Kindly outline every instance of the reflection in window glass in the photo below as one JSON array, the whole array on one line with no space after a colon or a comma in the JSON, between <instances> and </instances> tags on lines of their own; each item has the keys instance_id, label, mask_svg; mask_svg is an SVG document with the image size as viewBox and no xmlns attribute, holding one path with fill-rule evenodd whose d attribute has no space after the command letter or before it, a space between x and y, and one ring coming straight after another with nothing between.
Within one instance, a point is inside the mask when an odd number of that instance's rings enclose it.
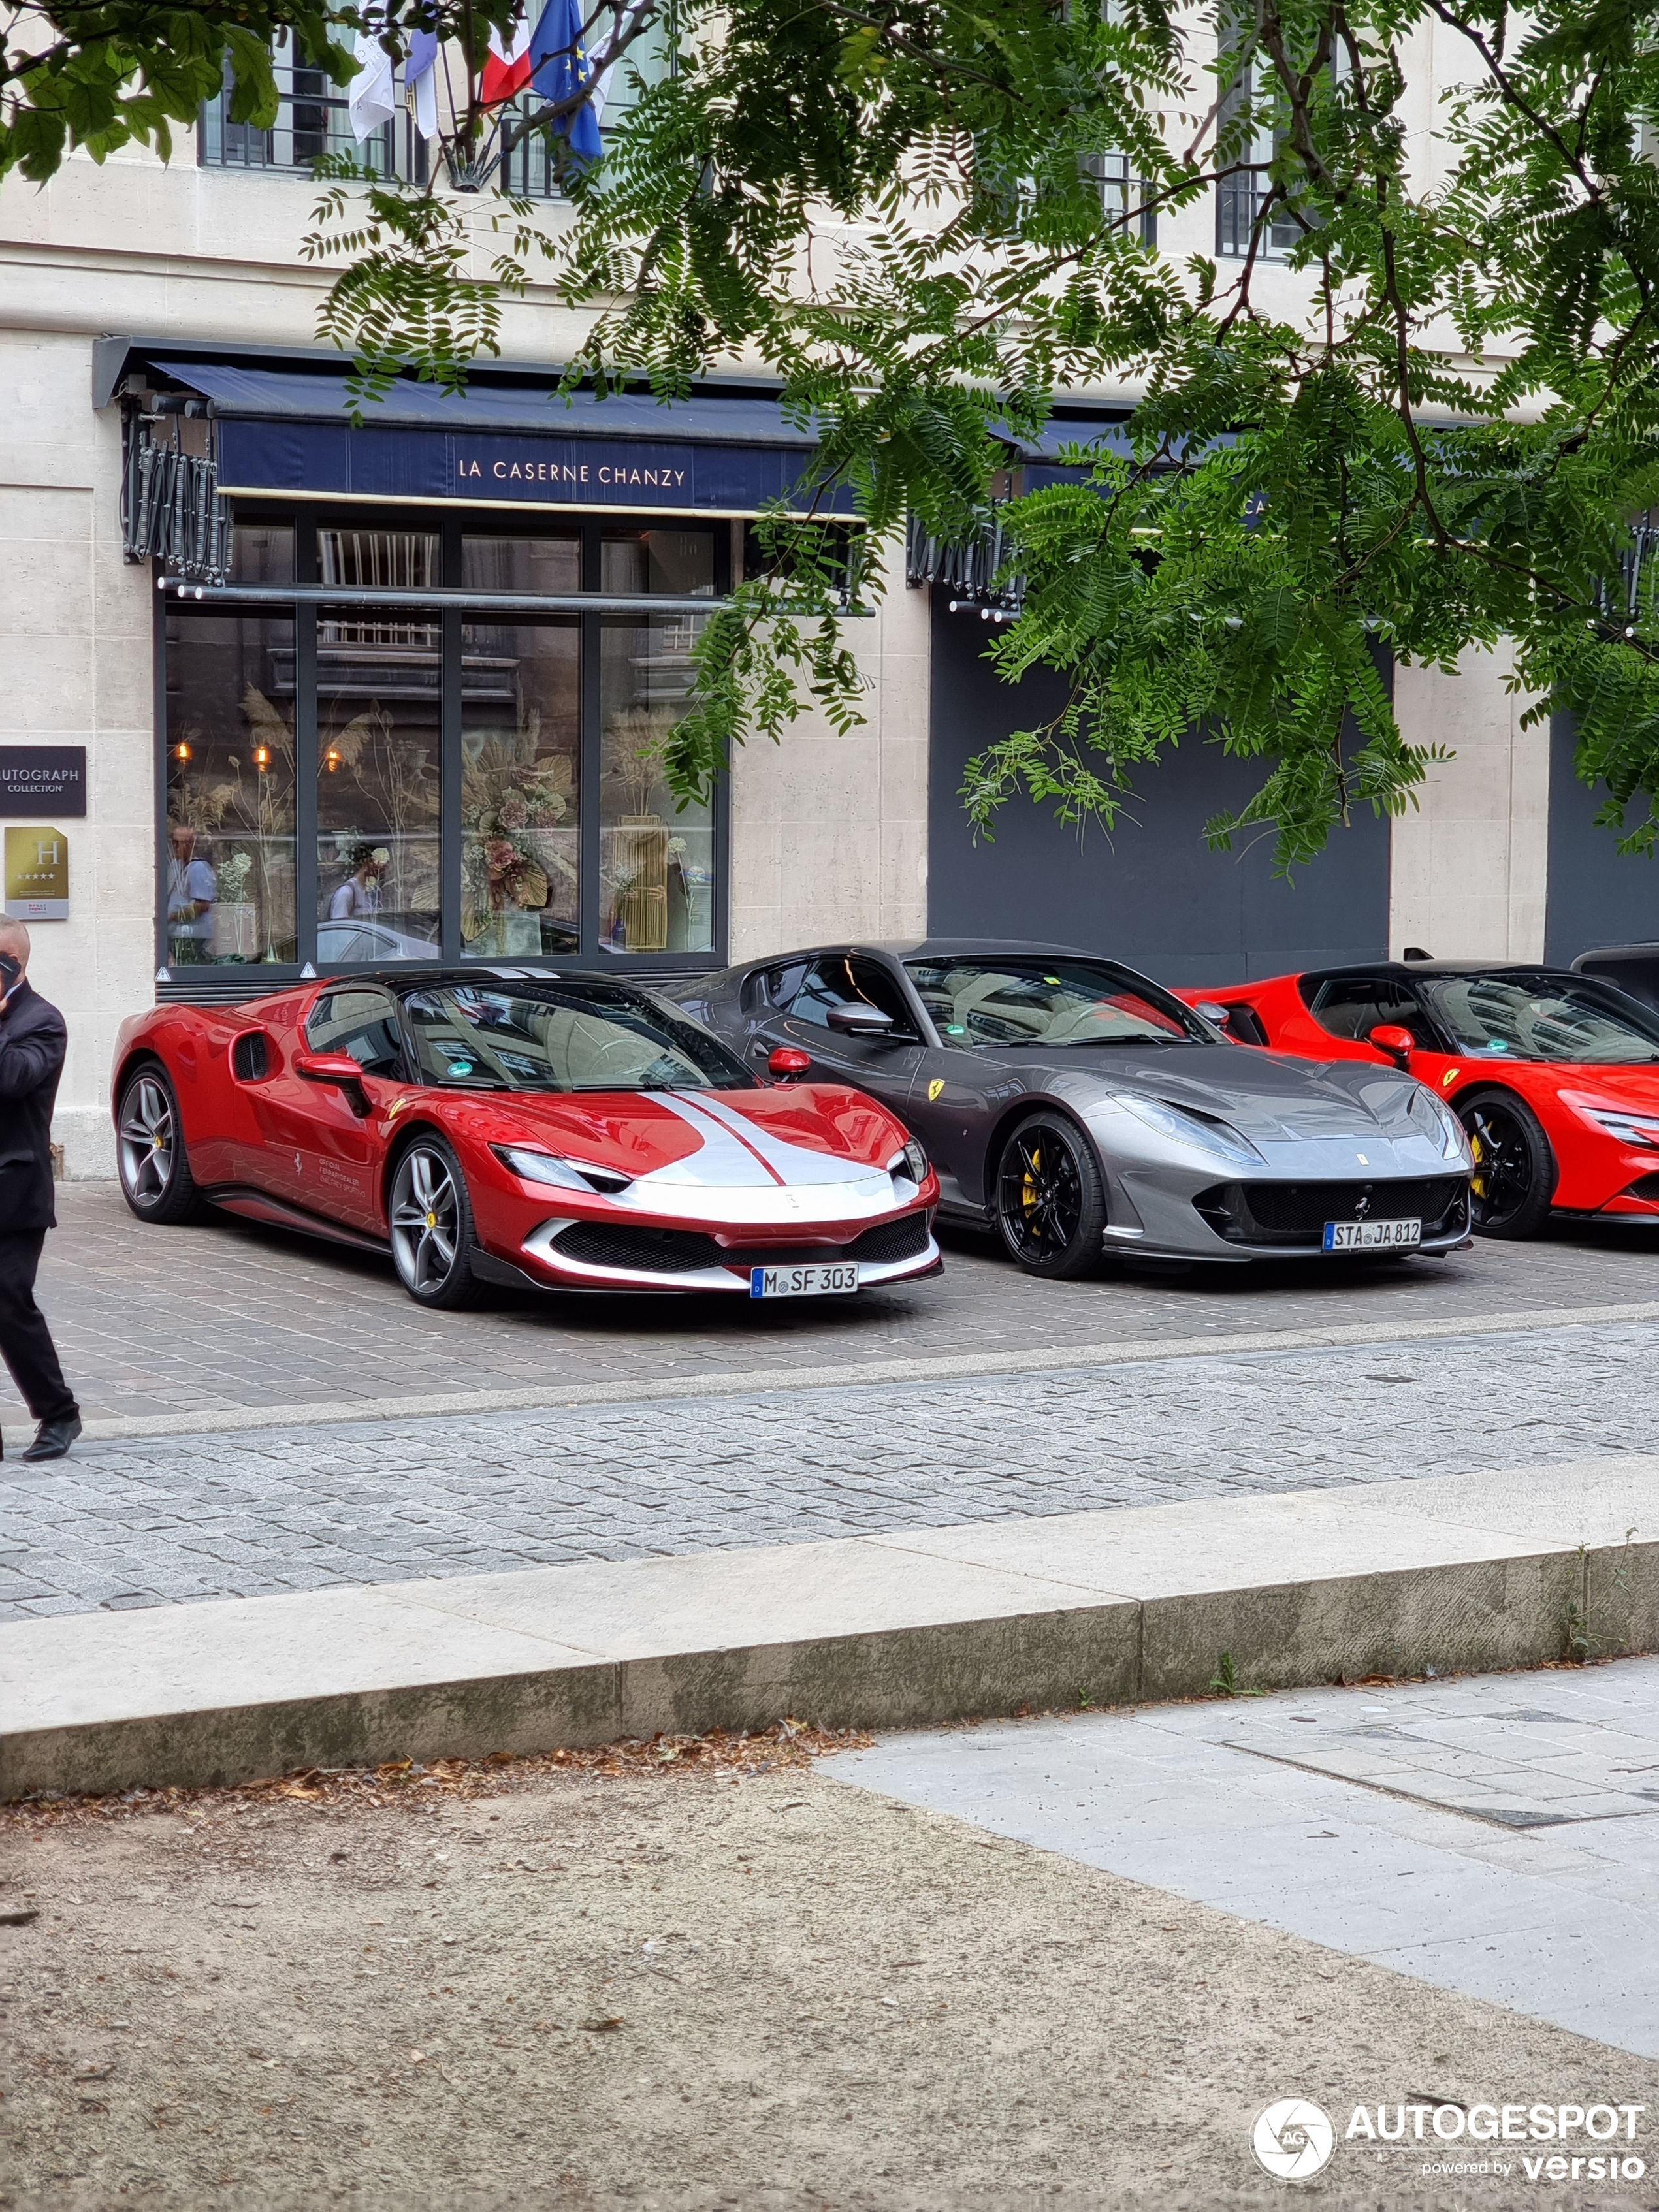
<instances>
[{"instance_id":1,"label":"reflection in window glass","mask_svg":"<svg viewBox=\"0 0 1659 2212\"><path fill-rule=\"evenodd\" d=\"M602 544L601 586L608 593L713 598L714 589L714 533L707 530L649 529L606 537Z\"/></svg>"},{"instance_id":2,"label":"reflection in window glass","mask_svg":"<svg viewBox=\"0 0 1659 2212\"><path fill-rule=\"evenodd\" d=\"M1525 975L1512 972L1432 982L1427 987L1437 1011L1453 1033L1459 1051L1468 1055L1539 1061L1612 1065L1645 1065L1659 1061L1659 1019L1616 990L1583 977L1556 975Z\"/></svg>"},{"instance_id":3,"label":"reflection in window glass","mask_svg":"<svg viewBox=\"0 0 1659 2212\"><path fill-rule=\"evenodd\" d=\"M251 584L285 584L294 581L294 531L287 525L238 525L233 528L230 576L235 581Z\"/></svg>"},{"instance_id":4,"label":"reflection in window glass","mask_svg":"<svg viewBox=\"0 0 1659 2212\"><path fill-rule=\"evenodd\" d=\"M866 1006L889 1016L896 1036L915 1036L915 1020L896 983L884 971L870 961L839 954L821 959L808 969L790 1004L791 1017L826 1029L830 1011L850 1006Z\"/></svg>"},{"instance_id":5,"label":"reflection in window glass","mask_svg":"<svg viewBox=\"0 0 1659 2212\"><path fill-rule=\"evenodd\" d=\"M600 876L600 944L609 951L630 954L713 949L714 830L712 804L678 808L664 775L664 752L669 736L686 711L693 676L691 655L702 617L606 621L601 632Z\"/></svg>"},{"instance_id":6,"label":"reflection in window glass","mask_svg":"<svg viewBox=\"0 0 1659 2212\"><path fill-rule=\"evenodd\" d=\"M724 1044L660 1002L609 984L549 983L511 987L467 986L411 994L403 1003L408 1030L423 1079L448 1087L551 1091L751 1088L753 1078Z\"/></svg>"},{"instance_id":7,"label":"reflection in window glass","mask_svg":"<svg viewBox=\"0 0 1659 2212\"><path fill-rule=\"evenodd\" d=\"M908 960L906 971L945 1042L964 1048L1040 1044L1046 1048L1085 1045L1207 1043L1212 1035L1182 1002L1113 963L1066 958L1049 960L1019 958L986 960L967 958Z\"/></svg>"},{"instance_id":8,"label":"reflection in window glass","mask_svg":"<svg viewBox=\"0 0 1659 2212\"><path fill-rule=\"evenodd\" d=\"M564 596L581 591L580 538L573 535L553 537L465 536L462 541L462 586L467 590Z\"/></svg>"},{"instance_id":9,"label":"reflection in window glass","mask_svg":"<svg viewBox=\"0 0 1659 2212\"><path fill-rule=\"evenodd\" d=\"M288 620L173 617L168 621L167 650L167 791L168 848L164 890L166 957L168 966L293 962L296 959L293 628Z\"/></svg>"},{"instance_id":10,"label":"reflection in window glass","mask_svg":"<svg viewBox=\"0 0 1659 2212\"><path fill-rule=\"evenodd\" d=\"M440 627L434 623L358 619L325 610L318 629L318 958L323 964L436 958L440 938Z\"/></svg>"},{"instance_id":11,"label":"reflection in window glass","mask_svg":"<svg viewBox=\"0 0 1659 2212\"><path fill-rule=\"evenodd\" d=\"M466 957L492 958L569 953L580 943L580 630L575 622L467 626L463 629L461 949Z\"/></svg>"}]
</instances>

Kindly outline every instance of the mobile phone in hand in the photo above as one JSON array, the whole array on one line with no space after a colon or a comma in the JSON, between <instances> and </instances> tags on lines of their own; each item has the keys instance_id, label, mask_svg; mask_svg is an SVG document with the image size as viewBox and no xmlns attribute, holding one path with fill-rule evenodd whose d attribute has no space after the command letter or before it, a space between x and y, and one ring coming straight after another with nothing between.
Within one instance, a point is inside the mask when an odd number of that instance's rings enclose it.
<instances>
[{"instance_id":1,"label":"mobile phone in hand","mask_svg":"<svg viewBox=\"0 0 1659 2212\"><path fill-rule=\"evenodd\" d=\"M21 979L22 970L21 964L12 957L0 954L0 998L9 997Z\"/></svg>"}]
</instances>

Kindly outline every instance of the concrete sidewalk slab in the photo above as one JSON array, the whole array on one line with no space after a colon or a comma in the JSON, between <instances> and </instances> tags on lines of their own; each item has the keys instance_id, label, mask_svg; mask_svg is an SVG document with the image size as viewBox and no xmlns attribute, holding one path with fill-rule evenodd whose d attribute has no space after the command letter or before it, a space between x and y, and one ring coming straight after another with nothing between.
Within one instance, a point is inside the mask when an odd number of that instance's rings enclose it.
<instances>
[{"instance_id":1,"label":"concrete sidewalk slab","mask_svg":"<svg viewBox=\"0 0 1659 2212\"><path fill-rule=\"evenodd\" d=\"M1034 1708L1203 1697L1226 1652L1241 1686L1285 1687L1338 1679L1528 1666L1583 1648L1636 1652L1659 1647L1659 1457L1627 1457L1583 1465L990 1523L898 1534L21 1622L0 1628L0 1794L231 1781L293 1767L585 1745L619 1735L764 1725L788 1712L834 1726L910 1724Z\"/></svg>"},{"instance_id":2,"label":"concrete sidewalk slab","mask_svg":"<svg viewBox=\"0 0 1659 2212\"><path fill-rule=\"evenodd\" d=\"M696 1373L600 1382L555 1379L515 1388L358 1395L350 1398L263 1401L254 1406L88 1418L82 1433L88 1443L260 1432L284 1428L704 1399L1056 1372L1225 1357L1401 1345L1526 1334L1558 1328L1589 1329L1659 1321L1659 1302L1638 1301L1446 1316L1419 1310L1409 1316L1380 1311L1367 1321L1282 1329L1051 1343L1036 1348L988 1347L964 1353L878 1358L806 1365L724 1366ZM33 1425L8 1413L5 1424L15 1445L29 1439Z\"/></svg>"}]
</instances>

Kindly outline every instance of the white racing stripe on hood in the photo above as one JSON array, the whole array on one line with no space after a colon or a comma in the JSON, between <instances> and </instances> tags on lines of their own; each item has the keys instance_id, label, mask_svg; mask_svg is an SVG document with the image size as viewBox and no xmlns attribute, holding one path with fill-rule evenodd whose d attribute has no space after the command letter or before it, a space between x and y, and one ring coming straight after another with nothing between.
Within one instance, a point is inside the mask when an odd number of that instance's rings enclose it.
<instances>
[{"instance_id":1,"label":"white racing stripe on hood","mask_svg":"<svg viewBox=\"0 0 1659 2212\"><path fill-rule=\"evenodd\" d=\"M754 1149L784 1184L792 1187L865 1181L875 1175L886 1183L885 1170L848 1158L837 1157L781 1139L711 1094L699 1093L693 1103L697 1112L714 1121L738 1143Z\"/></svg>"},{"instance_id":2,"label":"white racing stripe on hood","mask_svg":"<svg viewBox=\"0 0 1659 2212\"><path fill-rule=\"evenodd\" d=\"M885 1171L854 1161L843 1161L774 1139L729 1108L711 1109L705 1095L650 1093L652 1100L696 1131L701 1148L688 1158L643 1173L609 1202L618 1210L712 1227L806 1227L817 1223L855 1224L890 1215L898 1203L893 1182Z\"/></svg>"},{"instance_id":3,"label":"white racing stripe on hood","mask_svg":"<svg viewBox=\"0 0 1659 2212\"><path fill-rule=\"evenodd\" d=\"M693 1184L700 1188L778 1188L778 1176L769 1173L757 1148L739 1141L720 1120L698 1112L676 1094L647 1093L653 1102L690 1126L701 1141L699 1150L689 1157L647 1172L635 1182Z\"/></svg>"}]
</instances>

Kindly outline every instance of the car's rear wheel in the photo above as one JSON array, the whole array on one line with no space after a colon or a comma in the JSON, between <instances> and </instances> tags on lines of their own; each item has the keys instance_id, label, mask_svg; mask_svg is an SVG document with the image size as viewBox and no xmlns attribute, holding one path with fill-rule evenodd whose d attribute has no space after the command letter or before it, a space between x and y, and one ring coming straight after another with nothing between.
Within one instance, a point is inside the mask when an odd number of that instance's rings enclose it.
<instances>
[{"instance_id":1,"label":"car's rear wheel","mask_svg":"<svg viewBox=\"0 0 1659 2212\"><path fill-rule=\"evenodd\" d=\"M1471 1220L1477 1233L1493 1237L1521 1240L1535 1236L1548 1218L1558 1176L1557 1163L1545 1132L1529 1107L1517 1095L1498 1087L1477 1091L1461 1103L1457 1111L1469 1139L1476 1165L1471 1184Z\"/></svg>"},{"instance_id":2,"label":"car's rear wheel","mask_svg":"<svg viewBox=\"0 0 1659 2212\"><path fill-rule=\"evenodd\" d=\"M1103 1179L1090 1144L1074 1125L1057 1113L1032 1114L1012 1131L1000 1154L996 1188L997 1224L1006 1247L1018 1264L1031 1273L1053 1279L1072 1279L1091 1272L1099 1264L1106 1214Z\"/></svg>"},{"instance_id":3,"label":"car's rear wheel","mask_svg":"<svg viewBox=\"0 0 1659 2212\"><path fill-rule=\"evenodd\" d=\"M167 1074L158 1061L146 1061L132 1073L122 1091L117 1115L118 1169L123 1193L130 1209L142 1220L176 1226L199 1218L204 1206L185 1153L176 1094Z\"/></svg>"},{"instance_id":4,"label":"car's rear wheel","mask_svg":"<svg viewBox=\"0 0 1659 2212\"><path fill-rule=\"evenodd\" d=\"M393 1171L389 1212L392 1251L398 1274L409 1295L422 1306L453 1310L473 1303L480 1289L470 1263L474 1244L473 1220L464 1176L456 1155L441 1138L422 1135L410 1143L399 1157Z\"/></svg>"}]
</instances>

